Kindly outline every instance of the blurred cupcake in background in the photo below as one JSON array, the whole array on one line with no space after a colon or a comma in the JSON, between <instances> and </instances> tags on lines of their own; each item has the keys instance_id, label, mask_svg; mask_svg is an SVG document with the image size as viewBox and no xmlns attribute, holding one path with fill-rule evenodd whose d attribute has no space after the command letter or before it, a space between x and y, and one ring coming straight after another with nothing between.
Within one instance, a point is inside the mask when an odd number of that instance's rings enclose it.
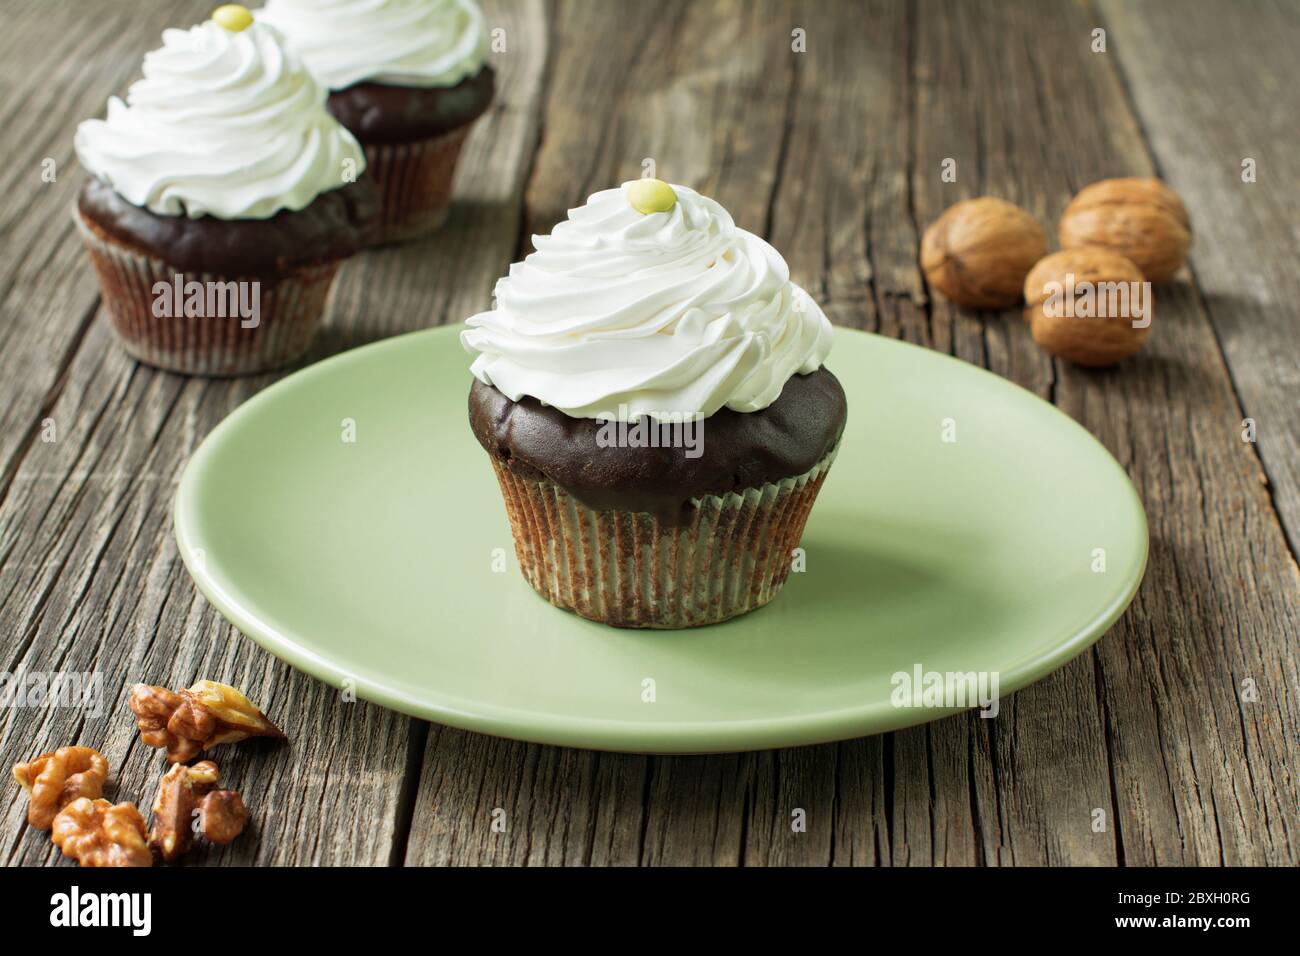
<instances>
[{"instance_id":1,"label":"blurred cupcake in background","mask_svg":"<svg viewBox=\"0 0 1300 956\"><path fill-rule=\"evenodd\" d=\"M327 107L363 144L380 196L380 218L373 242L388 243L418 237L436 230L445 218L457 159L472 122L487 110L495 90L494 71L485 64L489 32L482 12L474 0L270 0L256 17L280 29L322 83L331 89Z\"/></svg>"},{"instance_id":2,"label":"blurred cupcake in background","mask_svg":"<svg viewBox=\"0 0 1300 956\"><path fill-rule=\"evenodd\" d=\"M360 178L367 162L359 143L325 109L326 93L273 29L254 22L246 8L229 5L216 9L213 19L190 29L166 29L162 47L144 56L143 77L131 86L125 99L109 98L106 118L83 121L75 135L75 152L90 175L73 212L100 283L104 305L125 350L144 363L188 374L229 375L261 371L289 363L308 348L341 261L360 250L365 223L376 215L373 185Z\"/></svg>"}]
</instances>

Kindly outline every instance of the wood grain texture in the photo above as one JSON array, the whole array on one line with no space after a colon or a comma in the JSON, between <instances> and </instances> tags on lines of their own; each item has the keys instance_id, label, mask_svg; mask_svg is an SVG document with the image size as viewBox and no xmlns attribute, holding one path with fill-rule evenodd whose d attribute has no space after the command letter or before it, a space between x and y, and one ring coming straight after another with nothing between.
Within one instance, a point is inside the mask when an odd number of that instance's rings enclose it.
<instances>
[{"instance_id":1,"label":"wood grain texture","mask_svg":"<svg viewBox=\"0 0 1300 956\"><path fill-rule=\"evenodd\" d=\"M119 88L138 67L137 47L142 33L125 6L106 6L101 17L85 18L83 8L71 3L50 4L31 0L10 5L5 14L11 27L0 38L0 62L4 62L2 119L5 132L0 180L0 224L4 253L0 260L0 382L4 386L0 408L0 502L9 493L18 461L34 441L63 383L67 367L93 319L98 297L96 281L74 249L75 235L69 208L81 181L75 170L70 132L81 119L102 110L107 91ZM176 2L155 4L159 22L171 22L186 5Z\"/></svg>"},{"instance_id":2,"label":"wood grain texture","mask_svg":"<svg viewBox=\"0 0 1300 956\"><path fill-rule=\"evenodd\" d=\"M1297 577L1251 446L1239 441L1241 412L1198 289L1186 280L1159 292L1156 329L1145 353L1119 370L1095 374L1053 362L1046 395L1100 439L1129 471L1149 512L1152 549L1146 580L1132 608L1090 655L1056 674L1012 698L1013 710L996 721L998 804L1010 862L1105 862L1111 854L1128 863L1294 862L1295 786L1283 768L1294 749L1297 703L1284 688L1295 686ZM917 81L934 84L931 98L921 97L915 206L923 223L956 198L988 192L1018 200L1051 226L1076 189L1105 175L1150 175L1154 164L1113 59L1088 47L1097 16L1087 7L1064 6L1040 19L1041 7L990 4L952 9L922 6L918 12ZM1028 364L1045 360L1023 352L1024 330L1016 316L1006 316L1002 334L989 336L989 367L1030 387L1043 379ZM1108 848L1084 825L1089 807L1108 810ZM1256 704L1239 700L1240 682L1248 676L1270 687ZM958 183L941 183L938 164L947 156L958 159ZM931 320L953 310L936 299Z\"/></svg>"},{"instance_id":3,"label":"wood grain texture","mask_svg":"<svg viewBox=\"0 0 1300 956\"><path fill-rule=\"evenodd\" d=\"M1102 0L1099 11L1117 39L1112 50L1128 85L1159 173L1181 192L1197 230L1191 261L1200 297L1228 361L1243 416L1255 419L1260 454L1276 505L1287 527L1292 555L1300 554L1300 365L1295 347L1300 306L1300 194L1300 157L1296 149L1300 75L1293 50L1300 30L1300 6L1282 1L1235 7L1198 0L1188 4L1132 4ZM1247 181L1243 162L1253 161L1254 181Z\"/></svg>"},{"instance_id":4,"label":"wood grain texture","mask_svg":"<svg viewBox=\"0 0 1300 956\"><path fill-rule=\"evenodd\" d=\"M916 8L913 39L909 225L916 236L952 202L988 194L1016 202L1041 221L1049 218L1058 199L1071 194L1070 163L1104 165L1114 148L1106 126L1130 123L1118 86L1107 72L1092 71L1079 37L1087 38L1086 18L1076 6L1058 6L1048 18L1040 5L992 3L950 7L923 3ZM905 862L943 862L1024 865L1117 863L1121 853L1113 825L1094 833L1092 811L1100 807L1110 819L1113 806L1103 715L1090 652L1006 701L996 719L964 718L966 726L947 722L903 734L898 745L906 757L896 770L909 795L904 812L909 847L924 848L927 822L936 834L928 858L909 851ZM1061 372L1032 342L1017 310L982 315L960 309L927 289L923 311L898 311L902 335L992 370L1052 402ZM941 797L954 817L927 820L927 791ZM915 243L904 250L907 270L916 271ZM955 164L955 183L943 180L946 163ZM1041 89L1050 62L1053 88ZM1077 174L1083 183L1097 176L1088 169ZM1078 124L1072 136L1063 136L1067 123ZM1115 629L1102 642L1118 638Z\"/></svg>"},{"instance_id":5,"label":"wood grain texture","mask_svg":"<svg viewBox=\"0 0 1300 956\"><path fill-rule=\"evenodd\" d=\"M1296 138L1291 49L1300 38L1293 8L1261 4L1239 18L1206 4L1187 16L1158 5L1010 2L493 2L488 23L505 28L506 52L492 54L501 93L466 144L448 227L427 241L367 253L347 263L311 360L384 336L462 318L488 305L495 277L589 193L639 175L649 158L660 176L718 197L741 226L768 236L835 322L905 339L985 367L1056 403L1100 439L1132 475L1149 513L1152 549L1147 577L1133 607L1091 652L1007 700L993 721L969 715L878 737L813 747L710 757L630 756L524 744L426 724L357 702L276 662L226 624L195 591L177 556L169 517L176 480L195 447L223 416L278 376L231 381L188 380L134 365L113 344L66 210L81 180L71 160L71 129L127 81L163 26L201 20L211 3L157 1L91 18L72 0L15 2L0 47L7 128L0 174L0 624L4 669L100 671L105 715L49 708L0 711L0 760L10 763L69 741L99 746L110 760L115 797L150 803L163 762L139 743L123 700L136 679L179 686L205 676L241 685L291 734L291 745L246 744L216 752L228 781L245 791L257 827L230 847L196 852L192 863L603 865L982 865L1299 863L1300 801L1293 770L1300 736L1300 576L1294 560L1298 498L1294 306ZM1039 353L1017 313L969 314L930 292L916 265L920 231L952 201L986 193L1020 202L1049 228L1076 189L1096 178L1161 172L1186 196L1197 232L1191 272L1158 294L1154 335L1141 356L1112 372L1081 372ZM25 799L11 786L0 801L0 845L9 864L51 862L48 840L24 827ZM1240 184L1241 156L1259 160L1259 183ZM1090 52L1092 28L1108 28L1109 53ZM1259 445L1241 442L1241 420L1259 421ZM40 184L40 159L57 161L58 182ZM58 441L41 441L42 419L54 419ZM793 29L805 30L807 53L791 51ZM943 160L956 160L956 183L940 179Z\"/></svg>"}]
</instances>

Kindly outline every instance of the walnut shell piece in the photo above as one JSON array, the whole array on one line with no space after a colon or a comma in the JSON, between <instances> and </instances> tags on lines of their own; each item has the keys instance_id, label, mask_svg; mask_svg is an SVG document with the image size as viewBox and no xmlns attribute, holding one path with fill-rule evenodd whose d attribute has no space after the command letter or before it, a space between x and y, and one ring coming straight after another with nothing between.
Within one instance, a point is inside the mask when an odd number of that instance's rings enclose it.
<instances>
[{"instance_id":1,"label":"walnut shell piece","mask_svg":"<svg viewBox=\"0 0 1300 956\"><path fill-rule=\"evenodd\" d=\"M38 830L49 830L57 814L76 799L83 797L93 799L101 797L108 770L106 759L94 748L79 746L68 746L41 755L26 763L13 766L13 776L29 795L28 824Z\"/></svg>"},{"instance_id":2,"label":"walnut shell piece","mask_svg":"<svg viewBox=\"0 0 1300 956\"><path fill-rule=\"evenodd\" d=\"M110 804L108 800L82 797L73 801L54 817L51 839L67 857L77 860L82 867L147 867L153 865L153 856L148 846L144 820L133 803Z\"/></svg>"},{"instance_id":3,"label":"walnut shell piece","mask_svg":"<svg viewBox=\"0 0 1300 956\"><path fill-rule=\"evenodd\" d=\"M1046 252L1046 237L1040 225L1020 207L997 198L983 197L957 203L946 210L924 233L921 248L921 265L929 284L958 305L978 309L998 309L1010 307L1019 301L1026 274Z\"/></svg>"},{"instance_id":4,"label":"walnut shell piece","mask_svg":"<svg viewBox=\"0 0 1300 956\"><path fill-rule=\"evenodd\" d=\"M1137 352L1148 338L1154 309L1149 285L1136 265L1118 253L1102 248L1088 247L1059 251L1041 260L1026 277L1024 289L1026 304L1024 314L1036 343L1051 354L1079 366L1096 367L1112 365Z\"/></svg>"},{"instance_id":5,"label":"walnut shell piece","mask_svg":"<svg viewBox=\"0 0 1300 956\"><path fill-rule=\"evenodd\" d=\"M251 701L235 688L209 680L200 680L189 689L173 692L158 686L139 684L132 689L128 703L137 720L142 739L147 745L166 749L168 760L174 763L185 763L203 751L224 743L234 743L256 735L284 739L285 735Z\"/></svg>"},{"instance_id":6,"label":"walnut shell piece","mask_svg":"<svg viewBox=\"0 0 1300 956\"><path fill-rule=\"evenodd\" d=\"M1118 178L1100 181L1081 190L1063 212L1059 226L1060 243L1064 250L1084 246L1100 246L1119 253L1133 262L1151 282L1163 282L1172 277L1186 260L1192 237L1189 217L1180 196L1162 181L1154 178Z\"/></svg>"}]
</instances>

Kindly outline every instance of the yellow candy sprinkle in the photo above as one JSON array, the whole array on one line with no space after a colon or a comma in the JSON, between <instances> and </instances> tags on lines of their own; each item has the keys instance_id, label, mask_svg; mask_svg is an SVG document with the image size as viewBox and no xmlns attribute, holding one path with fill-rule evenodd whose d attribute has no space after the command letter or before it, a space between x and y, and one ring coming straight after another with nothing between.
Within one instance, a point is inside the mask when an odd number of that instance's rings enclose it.
<instances>
[{"instance_id":1,"label":"yellow candy sprinkle","mask_svg":"<svg viewBox=\"0 0 1300 956\"><path fill-rule=\"evenodd\" d=\"M247 8L238 4L225 4L215 9L211 16L213 20L226 29L232 32L241 32L253 23L253 16Z\"/></svg>"},{"instance_id":2,"label":"yellow candy sprinkle","mask_svg":"<svg viewBox=\"0 0 1300 956\"><path fill-rule=\"evenodd\" d=\"M631 205L639 212L646 214L670 211L676 204L676 196L670 184L658 179L645 178L638 180L629 187L627 196Z\"/></svg>"}]
</instances>

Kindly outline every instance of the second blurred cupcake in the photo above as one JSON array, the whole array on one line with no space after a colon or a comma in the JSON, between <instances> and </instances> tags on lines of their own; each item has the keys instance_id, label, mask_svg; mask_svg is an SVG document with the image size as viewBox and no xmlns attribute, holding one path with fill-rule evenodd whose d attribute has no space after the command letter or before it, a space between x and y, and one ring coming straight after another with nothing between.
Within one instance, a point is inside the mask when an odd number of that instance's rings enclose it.
<instances>
[{"instance_id":1,"label":"second blurred cupcake","mask_svg":"<svg viewBox=\"0 0 1300 956\"><path fill-rule=\"evenodd\" d=\"M487 110L495 90L494 71L485 64L489 36L484 16L474 0L270 0L256 18L280 29L322 83L331 89L328 108L364 145L371 173L380 191L380 221L371 241L377 244L413 239L436 230L445 219L455 166L472 122Z\"/></svg>"},{"instance_id":2,"label":"second blurred cupcake","mask_svg":"<svg viewBox=\"0 0 1300 956\"><path fill-rule=\"evenodd\" d=\"M358 251L375 203L372 183L361 178L366 159L356 139L323 109L325 94L273 29L254 23L246 8L227 5L198 27L165 30L162 47L144 56L143 77L130 87L126 100L109 99L106 119L82 122L75 135L76 153L90 175L73 212L100 283L104 306L126 351L144 363L189 374L230 375L263 371L290 362L308 348L341 261Z\"/></svg>"}]
</instances>

